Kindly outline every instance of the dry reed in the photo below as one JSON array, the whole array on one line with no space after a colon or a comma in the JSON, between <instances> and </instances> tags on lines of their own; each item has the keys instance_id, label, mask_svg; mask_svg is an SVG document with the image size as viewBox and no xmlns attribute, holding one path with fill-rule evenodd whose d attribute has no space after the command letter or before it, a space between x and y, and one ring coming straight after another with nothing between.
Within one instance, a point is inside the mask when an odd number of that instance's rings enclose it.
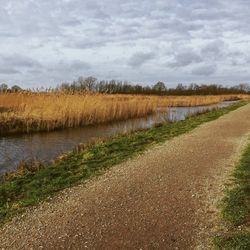
<instances>
[{"instance_id":1,"label":"dry reed","mask_svg":"<svg viewBox=\"0 0 250 250\"><path fill-rule=\"evenodd\" d=\"M19 93L0 93L0 134L19 132L44 131L50 131L61 128L71 128L89 125L104 123L138 117L142 117L152 113L159 107L184 106L193 106L214 104L226 100L232 100L237 98L241 99L247 97L242 95L208 96L149 96L127 95L81 94L43 93L28 93L23 92Z\"/></svg>"}]
</instances>

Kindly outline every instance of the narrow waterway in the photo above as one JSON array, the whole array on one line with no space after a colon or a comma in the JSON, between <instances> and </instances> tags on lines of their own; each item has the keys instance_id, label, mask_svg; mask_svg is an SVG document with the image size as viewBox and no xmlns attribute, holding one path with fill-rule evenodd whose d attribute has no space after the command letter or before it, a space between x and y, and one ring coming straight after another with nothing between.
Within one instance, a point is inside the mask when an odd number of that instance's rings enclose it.
<instances>
[{"instance_id":1,"label":"narrow waterway","mask_svg":"<svg viewBox=\"0 0 250 250\"><path fill-rule=\"evenodd\" d=\"M219 108L226 107L236 102L225 102L208 106L186 107L162 108L156 113L147 117L134 119L102 125L71 129L62 130L53 132L43 133L38 133L4 137L0 137L0 174L15 170L19 162L23 160L35 159L47 162L50 161L65 152L70 151L79 143L87 143L94 140L112 137L119 134L131 132L136 130L149 128L159 123L166 122L173 122L181 120L185 120L189 116Z\"/></svg>"}]
</instances>

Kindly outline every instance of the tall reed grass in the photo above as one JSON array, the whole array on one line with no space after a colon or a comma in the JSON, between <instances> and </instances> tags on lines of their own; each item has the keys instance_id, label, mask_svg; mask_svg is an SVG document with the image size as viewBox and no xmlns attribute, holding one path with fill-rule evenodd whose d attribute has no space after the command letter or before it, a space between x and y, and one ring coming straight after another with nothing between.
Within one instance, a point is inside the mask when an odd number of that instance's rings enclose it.
<instances>
[{"instance_id":1,"label":"tall reed grass","mask_svg":"<svg viewBox=\"0 0 250 250\"><path fill-rule=\"evenodd\" d=\"M110 122L120 120L125 120L131 118L142 117L155 112L158 107L187 106L207 105L217 103L226 100L232 100L238 98L246 98L242 95L218 96L149 96L127 95L82 94L44 93L30 93L22 92L20 93L0 93L0 134L20 132L43 131L50 131L62 128L71 128Z\"/></svg>"}]
</instances>

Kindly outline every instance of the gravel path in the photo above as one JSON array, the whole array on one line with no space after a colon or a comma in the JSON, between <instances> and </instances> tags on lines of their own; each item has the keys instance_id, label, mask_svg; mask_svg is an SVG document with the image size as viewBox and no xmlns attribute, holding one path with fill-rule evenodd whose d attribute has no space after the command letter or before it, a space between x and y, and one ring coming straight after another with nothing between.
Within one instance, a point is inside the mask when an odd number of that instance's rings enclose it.
<instances>
[{"instance_id":1,"label":"gravel path","mask_svg":"<svg viewBox=\"0 0 250 250\"><path fill-rule=\"evenodd\" d=\"M226 180L247 141L248 134L250 130L250 104L219 118L215 121L204 124L190 133L183 135L154 148L135 158L113 168L105 174L85 184L65 190L52 200L30 209L24 215L14 219L0 230L0 249L95 249L186 249L210 249L207 240L216 230L216 223L217 213L215 205L222 194L223 184Z\"/></svg>"}]
</instances>

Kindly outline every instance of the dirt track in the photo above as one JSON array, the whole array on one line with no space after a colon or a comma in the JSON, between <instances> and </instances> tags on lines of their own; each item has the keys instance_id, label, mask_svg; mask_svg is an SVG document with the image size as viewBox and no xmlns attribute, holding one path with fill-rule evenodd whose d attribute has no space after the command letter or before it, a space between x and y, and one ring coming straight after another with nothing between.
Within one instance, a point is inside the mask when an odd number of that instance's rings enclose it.
<instances>
[{"instance_id":1,"label":"dirt track","mask_svg":"<svg viewBox=\"0 0 250 250\"><path fill-rule=\"evenodd\" d=\"M82 185L66 190L49 202L44 203L26 213L21 218L16 218L0 230L0 248L9 249L161 249L192 249L196 246L202 249L210 249L207 240L213 233L216 227L216 203L221 197L221 192L223 185L246 142L250 128L250 104L214 121L203 125L188 134L180 136L150 150L134 159L115 167L104 175L91 181L86 186Z\"/></svg>"}]
</instances>

